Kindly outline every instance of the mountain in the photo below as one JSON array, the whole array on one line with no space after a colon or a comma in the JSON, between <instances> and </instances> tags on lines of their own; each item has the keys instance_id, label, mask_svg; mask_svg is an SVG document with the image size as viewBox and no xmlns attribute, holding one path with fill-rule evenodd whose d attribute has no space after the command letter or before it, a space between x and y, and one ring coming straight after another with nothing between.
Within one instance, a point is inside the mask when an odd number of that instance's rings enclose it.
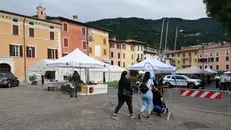
<instances>
[{"instance_id":1,"label":"mountain","mask_svg":"<svg viewBox=\"0 0 231 130\"><path fill-rule=\"evenodd\" d=\"M179 26L179 30L177 44L177 48L184 46L197 45L202 43L213 42L224 41L228 41L229 39L227 35L227 31L218 23L209 18L203 18L196 20L186 20L178 18L164 18L165 22L163 38L163 43L165 43L165 38L167 21L169 21L169 28L167 49L173 49L174 46L176 27ZM155 20L146 19L138 18L132 17L134 18L122 18L108 19L104 19L96 21L86 22L92 25L102 27L111 30L110 37L115 36L119 40L132 39L142 41L146 43L152 47L158 48L159 47L161 31L162 23L163 19ZM162 48L164 45L162 43Z\"/></svg>"}]
</instances>

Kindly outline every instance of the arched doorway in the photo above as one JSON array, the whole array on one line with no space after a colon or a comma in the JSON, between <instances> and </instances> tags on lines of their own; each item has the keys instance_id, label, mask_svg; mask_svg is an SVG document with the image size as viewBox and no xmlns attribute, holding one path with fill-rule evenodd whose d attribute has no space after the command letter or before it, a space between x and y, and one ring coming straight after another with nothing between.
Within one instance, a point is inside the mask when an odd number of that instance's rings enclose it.
<instances>
[{"instance_id":1,"label":"arched doorway","mask_svg":"<svg viewBox=\"0 0 231 130\"><path fill-rule=\"evenodd\" d=\"M11 72L11 66L10 65L6 63L2 63L1 65L0 63L0 72Z\"/></svg>"}]
</instances>

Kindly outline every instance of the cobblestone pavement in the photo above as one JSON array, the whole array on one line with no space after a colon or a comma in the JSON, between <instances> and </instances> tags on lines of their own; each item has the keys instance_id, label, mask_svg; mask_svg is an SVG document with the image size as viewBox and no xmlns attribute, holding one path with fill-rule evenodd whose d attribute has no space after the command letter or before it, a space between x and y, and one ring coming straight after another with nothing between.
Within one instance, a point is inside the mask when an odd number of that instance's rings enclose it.
<instances>
[{"instance_id":1,"label":"cobblestone pavement","mask_svg":"<svg viewBox=\"0 0 231 130\"><path fill-rule=\"evenodd\" d=\"M108 95L84 96L80 96L76 99L57 91L47 91L41 86L21 85L20 87L10 88L0 88L0 130L135 130L133 129L142 130L186 130L195 128L200 129L228 130L230 126L231 117L229 116L199 112L175 108L170 109L174 116L174 118L167 121L165 117L161 118L153 115L153 119L149 120L144 119L140 120L136 119L129 119L127 107L125 104L119 113L120 120L117 121L110 119L117 102L116 91L115 89L110 89ZM139 113L139 104L141 104L140 98L138 96L134 96L133 105L135 113ZM104 108L104 104L108 101L112 102L112 106L109 102Z\"/></svg>"}]
</instances>

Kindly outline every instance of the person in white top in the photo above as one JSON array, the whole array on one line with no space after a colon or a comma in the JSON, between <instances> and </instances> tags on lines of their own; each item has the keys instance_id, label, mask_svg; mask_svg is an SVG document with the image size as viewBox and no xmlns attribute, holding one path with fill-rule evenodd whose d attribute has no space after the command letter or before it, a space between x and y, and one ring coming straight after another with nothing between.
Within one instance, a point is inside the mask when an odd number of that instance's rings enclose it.
<instances>
[{"instance_id":1,"label":"person in white top","mask_svg":"<svg viewBox=\"0 0 231 130\"><path fill-rule=\"evenodd\" d=\"M225 90L225 77L226 77L223 73L220 78L220 84L221 82L220 90Z\"/></svg>"},{"instance_id":2,"label":"person in white top","mask_svg":"<svg viewBox=\"0 0 231 130\"><path fill-rule=\"evenodd\" d=\"M145 93L142 93L142 104L143 102L140 113L138 116L139 119L141 119L142 114L147 108L148 114L147 118L150 119L150 116L153 108L152 103L153 97L152 90L151 92L153 85L154 87L154 83L152 79L151 80L151 76L150 72L146 72L143 79L143 84L147 84L146 85L148 88L147 92L146 90Z\"/></svg>"}]
</instances>

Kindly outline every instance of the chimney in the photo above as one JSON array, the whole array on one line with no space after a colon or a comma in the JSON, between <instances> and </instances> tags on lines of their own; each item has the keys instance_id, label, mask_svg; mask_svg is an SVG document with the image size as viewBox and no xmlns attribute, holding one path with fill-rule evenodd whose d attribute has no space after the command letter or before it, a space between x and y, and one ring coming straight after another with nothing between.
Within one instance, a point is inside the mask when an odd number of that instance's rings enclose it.
<instances>
[{"instance_id":1,"label":"chimney","mask_svg":"<svg viewBox=\"0 0 231 130\"><path fill-rule=\"evenodd\" d=\"M73 15L73 19L74 21L78 21L78 16L77 15Z\"/></svg>"},{"instance_id":2,"label":"chimney","mask_svg":"<svg viewBox=\"0 0 231 130\"><path fill-rule=\"evenodd\" d=\"M45 14L46 9L41 6L38 6L37 9L37 17L40 19L46 19L46 12Z\"/></svg>"}]
</instances>

